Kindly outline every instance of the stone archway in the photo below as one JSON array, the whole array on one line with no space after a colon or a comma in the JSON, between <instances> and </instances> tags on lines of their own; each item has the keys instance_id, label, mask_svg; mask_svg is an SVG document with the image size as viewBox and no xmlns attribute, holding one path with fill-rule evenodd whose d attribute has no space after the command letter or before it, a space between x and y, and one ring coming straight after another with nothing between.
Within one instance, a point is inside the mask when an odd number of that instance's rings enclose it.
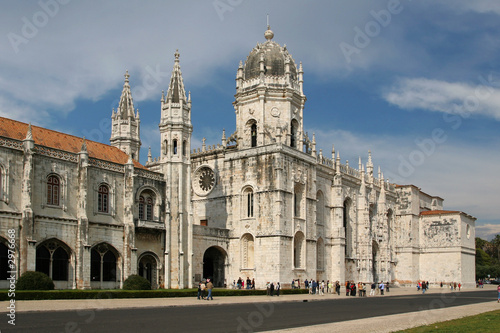
<instances>
[{"instance_id":1,"label":"stone archway","mask_svg":"<svg viewBox=\"0 0 500 333\"><path fill-rule=\"evenodd\" d=\"M204 254L203 259L203 278L207 279L209 278L213 283L215 287L223 287L225 279L225 264L227 256L225 250L221 248L216 246L212 246L207 249Z\"/></svg>"},{"instance_id":2,"label":"stone archway","mask_svg":"<svg viewBox=\"0 0 500 333\"><path fill-rule=\"evenodd\" d=\"M158 262L154 255L150 253L145 253L139 258L138 265L138 275L139 275L147 279L151 284L152 289L158 289Z\"/></svg>"}]
</instances>

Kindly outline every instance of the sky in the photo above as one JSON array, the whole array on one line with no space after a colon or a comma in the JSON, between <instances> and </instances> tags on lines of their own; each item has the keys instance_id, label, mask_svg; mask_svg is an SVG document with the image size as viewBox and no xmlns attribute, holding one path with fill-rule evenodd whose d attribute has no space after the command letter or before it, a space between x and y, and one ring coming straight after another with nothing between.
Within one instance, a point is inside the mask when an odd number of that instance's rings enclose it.
<instances>
[{"instance_id":1,"label":"sky","mask_svg":"<svg viewBox=\"0 0 500 333\"><path fill-rule=\"evenodd\" d=\"M304 90L307 100L304 111L304 129L311 135L315 133L318 149L322 149L325 156L331 157L332 144L340 154L342 162L357 168L359 157L365 164L370 150L376 170L379 166L387 179L398 184L414 184L426 193L444 198L444 209L463 211L477 218L476 235L489 240L500 231L500 60L500 2L493 0L457 0L313 1L293 0L271 1L249 0L121 1L42 0L38 1L3 1L0 17L0 115L109 144L112 107L117 108L123 84L125 70L129 71L134 103L141 116L141 162L146 163L148 146L158 157L160 142L158 129L161 91L167 91L175 54L178 48L185 87L192 95L193 148L201 147L201 139L206 137L208 145L220 143L223 128L229 134L235 131L234 95L236 72L240 59L243 63L255 44L264 42L268 14L275 41L286 46L297 64L302 61L304 70Z\"/></svg>"}]
</instances>

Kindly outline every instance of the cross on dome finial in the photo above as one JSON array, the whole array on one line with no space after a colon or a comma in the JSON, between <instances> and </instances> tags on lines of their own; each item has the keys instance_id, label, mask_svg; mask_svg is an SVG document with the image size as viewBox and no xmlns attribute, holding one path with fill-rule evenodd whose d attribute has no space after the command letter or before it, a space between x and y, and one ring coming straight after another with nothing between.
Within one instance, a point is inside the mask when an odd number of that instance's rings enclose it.
<instances>
[{"instance_id":1,"label":"cross on dome finial","mask_svg":"<svg viewBox=\"0 0 500 333\"><path fill-rule=\"evenodd\" d=\"M129 82L129 78L130 76L128 72L128 70L126 70L126 72L124 76L125 78L125 82L129 83L127 82Z\"/></svg>"}]
</instances>

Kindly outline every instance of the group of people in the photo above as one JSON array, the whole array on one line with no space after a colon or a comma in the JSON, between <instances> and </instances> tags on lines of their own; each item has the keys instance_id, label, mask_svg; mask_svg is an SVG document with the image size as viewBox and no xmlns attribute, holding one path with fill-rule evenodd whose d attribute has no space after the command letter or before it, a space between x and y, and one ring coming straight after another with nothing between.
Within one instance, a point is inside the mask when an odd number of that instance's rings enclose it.
<instances>
[{"instance_id":1,"label":"group of people","mask_svg":"<svg viewBox=\"0 0 500 333\"><path fill-rule=\"evenodd\" d=\"M337 292L340 296L340 285L339 281L334 282L332 281L327 280L326 283L323 279L320 283L320 280L316 281L312 279L308 281L307 278L304 282L304 284L305 288L309 290L309 294L314 294L323 295L326 293L332 293Z\"/></svg>"},{"instance_id":2,"label":"group of people","mask_svg":"<svg viewBox=\"0 0 500 333\"><path fill-rule=\"evenodd\" d=\"M429 290L429 282L427 281L419 281L417 284L417 291L423 290L422 291L422 292L424 295L426 291ZM461 283L454 282L450 282L449 285L451 291L457 290L457 286L459 291L461 290ZM440 288L443 288L444 284L443 282L440 282Z\"/></svg>"},{"instance_id":3,"label":"group of people","mask_svg":"<svg viewBox=\"0 0 500 333\"><path fill-rule=\"evenodd\" d=\"M267 296L272 296L277 295L275 296L280 296L280 292L281 286L279 282L273 283L275 282L267 282L266 284Z\"/></svg>"},{"instance_id":4,"label":"group of people","mask_svg":"<svg viewBox=\"0 0 500 333\"><path fill-rule=\"evenodd\" d=\"M212 294L213 284L209 279L205 280L203 280L199 282L198 287L198 292L197 299L200 300L213 300ZM205 292L209 292L208 293L205 299Z\"/></svg>"},{"instance_id":5,"label":"group of people","mask_svg":"<svg viewBox=\"0 0 500 333\"><path fill-rule=\"evenodd\" d=\"M255 289L255 279L250 280L250 279L248 276L245 282L240 276L239 278L236 282L236 280L233 280L232 287L232 289Z\"/></svg>"}]
</instances>

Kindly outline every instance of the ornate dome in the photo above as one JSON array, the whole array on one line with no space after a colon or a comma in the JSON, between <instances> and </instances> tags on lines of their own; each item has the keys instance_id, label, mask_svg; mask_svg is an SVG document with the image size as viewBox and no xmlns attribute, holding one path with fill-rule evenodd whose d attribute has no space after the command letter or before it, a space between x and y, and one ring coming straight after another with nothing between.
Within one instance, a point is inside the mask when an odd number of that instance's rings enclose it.
<instances>
[{"instance_id":1,"label":"ornate dome","mask_svg":"<svg viewBox=\"0 0 500 333\"><path fill-rule=\"evenodd\" d=\"M297 67L292 57L288 52L286 45L282 47L277 43L272 40L274 33L268 28L264 35L267 40L263 43L258 43L250 53L246 60L244 67L244 79L247 80L255 77L259 77L260 73L260 60L262 55L264 59L264 74L272 76L284 76L286 71L286 61L289 60L290 64L290 75L293 80L297 80Z\"/></svg>"}]
</instances>

